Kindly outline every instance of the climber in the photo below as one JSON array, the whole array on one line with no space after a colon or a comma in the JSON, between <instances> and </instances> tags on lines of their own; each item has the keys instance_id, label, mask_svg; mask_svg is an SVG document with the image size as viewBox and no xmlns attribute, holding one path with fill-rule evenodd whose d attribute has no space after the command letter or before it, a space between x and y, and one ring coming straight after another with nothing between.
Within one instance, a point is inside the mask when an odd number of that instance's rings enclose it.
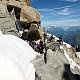
<instances>
[{"instance_id":1,"label":"climber","mask_svg":"<svg viewBox=\"0 0 80 80\"><path fill-rule=\"evenodd\" d=\"M62 44L63 44L62 36L60 36L59 39L59 43Z\"/></svg>"},{"instance_id":2,"label":"climber","mask_svg":"<svg viewBox=\"0 0 80 80\"><path fill-rule=\"evenodd\" d=\"M43 45L44 47L43 43L42 38L39 43L40 48L39 49L40 54L43 54L43 50L44 49Z\"/></svg>"},{"instance_id":3,"label":"climber","mask_svg":"<svg viewBox=\"0 0 80 80\"><path fill-rule=\"evenodd\" d=\"M33 41L32 42L32 47L36 52L36 44L35 40Z\"/></svg>"},{"instance_id":4,"label":"climber","mask_svg":"<svg viewBox=\"0 0 80 80\"><path fill-rule=\"evenodd\" d=\"M46 43L44 43L44 51L45 49L44 56L44 62L47 63L47 50Z\"/></svg>"},{"instance_id":5,"label":"climber","mask_svg":"<svg viewBox=\"0 0 80 80\"><path fill-rule=\"evenodd\" d=\"M40 46L37 42L36 51L37 52L39 53L40 47Z\"/></svg>"}]
</instances>

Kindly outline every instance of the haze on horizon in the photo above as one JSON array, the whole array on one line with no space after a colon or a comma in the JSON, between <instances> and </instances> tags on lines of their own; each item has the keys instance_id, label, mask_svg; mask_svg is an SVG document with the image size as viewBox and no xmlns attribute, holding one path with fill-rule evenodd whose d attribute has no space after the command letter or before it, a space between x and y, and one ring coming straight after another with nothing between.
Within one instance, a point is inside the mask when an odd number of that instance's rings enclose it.
<instances>
[{"instance_id":1,"label":"haze on horizon","mask_svg":"<svg viewBox=\"0 0 80 80\"><path fill-rule=\"evenodd\" d=\"M42 26L50 26L48 25L53 26L80 26L80 0L31 0L31 6L35 8L40 12L41 16Z\"/></svg>"}]
</instances>

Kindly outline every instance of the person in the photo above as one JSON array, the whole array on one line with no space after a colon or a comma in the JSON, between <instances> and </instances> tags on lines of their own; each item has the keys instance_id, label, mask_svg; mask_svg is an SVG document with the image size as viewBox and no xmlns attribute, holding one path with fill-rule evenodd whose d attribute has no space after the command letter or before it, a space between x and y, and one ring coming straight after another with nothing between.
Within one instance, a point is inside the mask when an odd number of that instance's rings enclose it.
<instances>
[{"instance_id":1,"label":"person","mask_svg":"<svg viewBox=\"0 0 80 80\"><path fill-rule=\"evenodd\" d=\"M53 37L52 34L49 40L50 41L52 41Z\"/></svg>"},{"instance_id":2,"label":"person","mask_svg":"<svg viewBox=\"0 0 80 80\"><path fill-rule=\"evenodd\" d=\"M43 48L44 50L43 46L43 42L44 41L40 40L39 45L40 46L39 50L40 54L43 54Z\"/></svg>"},{"instance_id":3,"label":"person","mask_svg":"<svg viewBox=\"0 0 80 80\"><path fill-rule=\"evenodd\" d=\"M37 45L36 49L37 47L37 51L39 54L40 46L38 43Z\"/></svg>"},{"instance_id":4,"label":"person","mask_svg":"<svg viewBox=\"0 0 80 80\"><path fill-rule=\"evenodd\" d=\"M44 62L47 63L47 51L46 42L44 45L45 52L44 53Z\"/></svg>"},{"instance_id":5,"label":"person","mask_svg":"<svg viewBox=\"0 0 80 80\"><path fill-rule=\"evenodd\" d=\"M45 44L46 34L46 33L44 33L44 42Z\"/></svg>"},{"instance_id":6,"label":"person","mask_svg":"<svg viewBox=\"0 0 80 80\"><path fill-rule=\"evenodd\" d=\"M33 41L32 42L32 47L35 51L36 49L36 44L35 40Z\"/></svg>"},{"instance_id":7,"label":"person","mask_svg":"<svg viewBox=\"0 0 80 80\"><path fill-rule=\"evenodd\" d=\"M59 39L59 43L62 44L63 44L62 36L60 36Z\"/></svg>"},{"instance_id":8,"label":"person","mask_svg":"<svg viewBox=\"0 0 80 80\"><path fill-rule=\"evenodd\" d=\"M29 41L29 44L32 48L32 43L33 42Z\"/></svg>"}]
</instances>

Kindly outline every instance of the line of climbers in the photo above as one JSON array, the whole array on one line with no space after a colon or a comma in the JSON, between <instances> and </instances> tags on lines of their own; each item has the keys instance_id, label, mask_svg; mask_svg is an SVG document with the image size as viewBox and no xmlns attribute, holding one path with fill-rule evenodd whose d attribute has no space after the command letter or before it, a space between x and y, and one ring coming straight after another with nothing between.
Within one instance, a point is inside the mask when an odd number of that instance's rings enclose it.
<instances>
[{"instance_id":1,"label":"line of climbers","mask_svg":"<svg viewBox=\"0 0 80 80\"><path fill-rule=\"evenodd\" d=\"M48 47L46 45L45 41L46 37L49 41L51 43L54 39L53 35L49 38L47 38L46 34L44 32L44 40L40 39L39 43L36 43L35 39L34 41L29 41L29 45L37 52L41 54L44 54L44 60L46 64L47 62L47 51ZM63 45L62 35L61 37L60 35L59 40L56 41L59 43L59 45ZM54 40L54 42L55 42L55 41Z\"/></svg>"},{"instance_id":2,"label":"line of climbers","mask_svg":"<svg viewBox=\"0 0 80 80\"><path fill-rule=\"evenodd\" d=\"M47 49L45 41L45 33L44 36L44 40L43 42L42 37L39 42L40 43L36 43L36 41L35 40L31 41L29 41L29 45L37 52L41 54L44 54L44 60L46 64L47 62Z\"/></svg>"},{"instance_id":3,"label":"line of climbers","mask_svg":"<svg viewBox=\"0 0 80 80\"><path fill-rule=\"evenodd\" d=\"M47 63L47 59L46 56L47 50L45 40L46 34L44 32L44 40L43 42L41 38L40 41L40 42L36 44L35 40L31 41L29 41L29 44L35 51L40 53L41 54L45 53L44 54L44 59L46 64ZM16 25L16 27L19 33L19 37L23 39L22 36L22 35L24 31L23 25L21 23L19 19L17 19L15 23ZM60 42L58 43L63 44L62 37L60 36L58 41L56 42ZM53 37L52 35L49 39L49 41L52 41ZM27 34L27 36L28 36L28 35ZM44 51L43 52L43 50L44 50Z\"/></svg>"},{"instance_id":4,"label":"line of climbers","mask_svg":"<svg viewBox=\"0 0 80 80\"><path fill-rule=\"evenodd\" d=\"M34 41L30 42L32 41L29 41L29 44L35 51L41 53L39 54L43 54L43 49L46 47L45 42L44 44L42 40L41 39L39 43L36 43L34 39Z\"/></svg>"}]
</instances>

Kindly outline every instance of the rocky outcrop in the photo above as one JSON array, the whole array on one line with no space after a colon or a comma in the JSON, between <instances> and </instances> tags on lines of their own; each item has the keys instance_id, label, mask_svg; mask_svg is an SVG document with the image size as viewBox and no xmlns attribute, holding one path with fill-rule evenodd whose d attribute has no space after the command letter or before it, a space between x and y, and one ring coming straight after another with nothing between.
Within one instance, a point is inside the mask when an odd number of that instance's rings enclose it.
<instances>
[{"instance_id":1,"label":"rocky outcrop","mask_svg":"<svg viewBox=\"0 0 80 80\"><path fill-rule=\"evenodd\" d=\"M37 12L35 8L30 7L30 4L29 1L30 2L29 0L19 0L20 1L16 0L8 0L10 1L6 0L1 0L0 3L0 21L1 19L4 23L3 19L4 20L3 18L5 17L5 20L10 19L11 19L11 23L7 22L11 25L9 26L13 25L14 26L11 26L15 29L17 25L15 23L18 18L19 22L20 23L17 23L19 27L23 27L24 29L23 28L24 31L23 31L26 35L23 37L26 39L25 37L27 37L30 41L30 39L33 40L34 40L33 36L33 32L36 40L40 39L41 36L43 38L44 33L43 35L43 30L41 26L40 14ZM13 30L12 29L12 28L10 29L12 30L8 30L11 31L15 31ZM26 30L27 28L27 32L25 32L25 28ZM3 31L2 29L4 29L2 26L1 29ZM26 1L27 1L27 4L26 4ZM3 24L2 22L1 24ZM33 26L33 30L32 28ZM35 29L36 27L36 31ZM28 38L27 36L28 34ZM6 23L5 24L6 26ZM37 26L34 26L35 25ZM17 29L16 30L17 32ZM29 5L28 4L27 6L28 3Z\"/></svg>"},{"instance_id":2,"label":"rocky outcrop","mask_svg":"<svg viewBox=\"0 0 80 80\"><path fill-rule=\"evenodd\" d=\"M37 21L35 22L40 22L40 15L34 8L27 6L23 5L22 10L21 8L21 12L20 21L28 22L26 23Z\"/></svg>"},{"instance_id":3,"label":"rocky outcrop","mask_svg":"<svg viewBox=\"0 0 80 80\"><path fill-rule=\"evenodd\" d=\"M36 60L33 62L35 66L36 72L36 80L79 80L80 78L80 65L79 67L78 61L78 59L80 63L80 60L75 53L75 49L68 44L64 42L62 43L64 44L60 44L56 42L58 38L55 37L55 40L49 41L46 43L46 46L49 48L47 52L47 57L46 55L47 59L47 63L45 65L45 61L44 54L40 55L42 56L37 56Z\"/></svg>"},{"instance_id":4,"label":"rocky outcrop","mask_svg":"<svg viewBox=\"0 0 80 80\"><path fill-rule=\"evenodd\" d=\"M50 49L49 49L47 53L47 64L45 64L44 59L44 55L41 55L39 58L38 56L34 62L34 64L36 71L36 80L77 80L75 76L74 77L74 73L73 75L72 72L70 70L70 66L67 60L64 55L65 54L63 54L59 51L58 50L56 51L55 52Z\"/></svg>"},{"instance_id":5,"label":"rocky outcrop","mask_svg":"<svg viewBox=\"0 0 80 80\"><path fill-rule=\"evenodd\" d=\"M70 68L72 73L75 74L80 75L80 57L79 59L74 48L72 47L68 48L66 45L66 49L64 48L66 50L67 54L68 55L70 56L66 58L69 60L70 64ZM79 75L79 77L80 77L80 76Z\"/></svg>"}]
</instances>

